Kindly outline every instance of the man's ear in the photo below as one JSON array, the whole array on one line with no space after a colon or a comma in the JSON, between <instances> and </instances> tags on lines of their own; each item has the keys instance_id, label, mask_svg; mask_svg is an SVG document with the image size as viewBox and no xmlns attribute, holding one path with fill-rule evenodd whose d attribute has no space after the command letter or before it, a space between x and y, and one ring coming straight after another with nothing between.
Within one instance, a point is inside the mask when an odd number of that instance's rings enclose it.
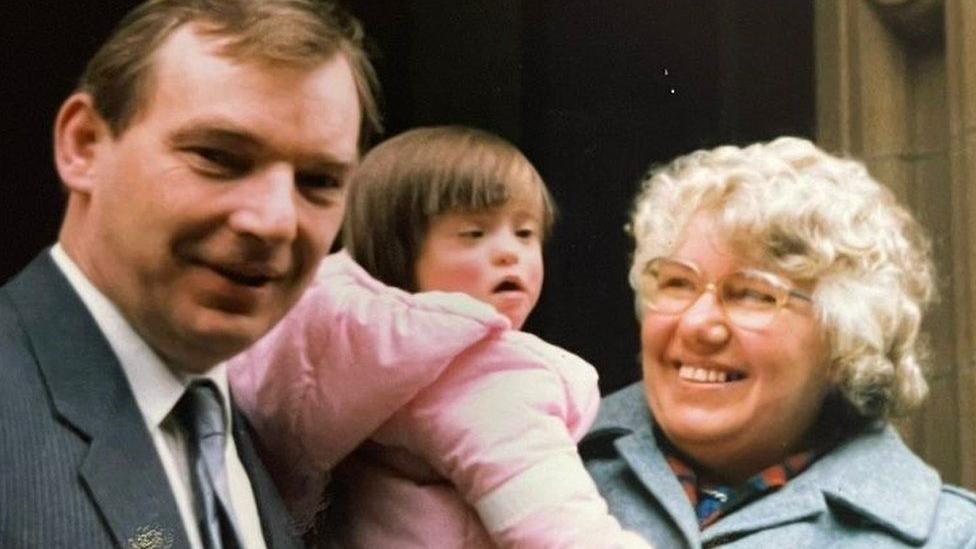
<instances>
[{"instance_id":1,"label":"man's ear","mask_svg":"<svg viewBox=\"0 0 976 549\"><path fill-rule=\"evenodd\" d=\"M54 128L54 154L56 167L62 180L71 192L89 193L94 185L98 154L103 145L113 138L111 131L107 123L98 112L90 95L85 93L75 93L65 100L58 113Z\"/></svg>"}]
</instances>

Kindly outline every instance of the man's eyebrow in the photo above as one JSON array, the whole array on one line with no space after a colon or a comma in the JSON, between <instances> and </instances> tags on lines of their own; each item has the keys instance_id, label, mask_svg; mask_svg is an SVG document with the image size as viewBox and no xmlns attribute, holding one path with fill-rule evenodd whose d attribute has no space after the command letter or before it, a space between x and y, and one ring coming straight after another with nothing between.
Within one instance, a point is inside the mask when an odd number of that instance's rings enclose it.
<instances>
[{"instance_id":1,"label":"man's eyebrow","mask_svg":"<svg viewBox=\"0 0 976 549\"><path fill-rule=\"evenodd\" d=\"M202 142L222 145L234 148L241 148L252 149L261 146L262 140L252 133L244 129L231 126L221 126L210 124L194 124L179 129L169 136L168 141L172 144L177 145Z\"/></svg>"},{"instance_id":2,"label":"man's eyebrow","mask_svg":"<svg viewBox=\"0 0 976 549\"><path fill-rule=\"evenodd\" d=\"M252 151L259 151L269 148L269 144L257 134L242 127L224 122L206 121L186 126L177 130L167 138L171 146L184 146L188 144L198 144L217 145L237 150ZM303 154L299 158L306 170L316 172L348 172L356 165L358 158L346 159L324 152L323 153Z\"/></svg>"}]
</instances>

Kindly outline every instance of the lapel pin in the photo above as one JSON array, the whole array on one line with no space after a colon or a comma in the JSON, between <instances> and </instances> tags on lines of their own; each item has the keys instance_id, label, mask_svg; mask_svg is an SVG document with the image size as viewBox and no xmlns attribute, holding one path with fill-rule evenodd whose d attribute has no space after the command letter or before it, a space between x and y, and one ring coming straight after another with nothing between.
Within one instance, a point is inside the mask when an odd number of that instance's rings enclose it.
<instances>
[{"instance_id":1,"label":"lapel pin","mask_svg":"<svg viewBox=\"0 0 976 549\"><path fill-rule=\"evenodd\" d=\"M171 549L174 542L174 537L171 531L154 526L143 526L137 529L134 536L129 538L127 546L130 549Z\"/></svg>"}]
</instances>

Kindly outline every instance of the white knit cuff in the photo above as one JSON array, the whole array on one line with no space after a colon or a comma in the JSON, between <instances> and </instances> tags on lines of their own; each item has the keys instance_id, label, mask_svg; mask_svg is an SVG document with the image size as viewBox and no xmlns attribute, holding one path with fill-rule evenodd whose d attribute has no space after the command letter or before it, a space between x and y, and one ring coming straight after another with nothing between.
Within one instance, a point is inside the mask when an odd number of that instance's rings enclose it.
<instances>
[{"instance_id":1,"label":"white knit cuff","mask_svg":"<svg viewBox=\"0 0 976 549\"><path fill-rule=\"evenodd\" d=\"M594 483L583 467L578 455L559 454L548 458L534 465L501 485L481 498L474 506L488 532L500 532L512 527L532 514L548 507L555 506L581 493L598 493Z\"/></svg>"}]
</instances>

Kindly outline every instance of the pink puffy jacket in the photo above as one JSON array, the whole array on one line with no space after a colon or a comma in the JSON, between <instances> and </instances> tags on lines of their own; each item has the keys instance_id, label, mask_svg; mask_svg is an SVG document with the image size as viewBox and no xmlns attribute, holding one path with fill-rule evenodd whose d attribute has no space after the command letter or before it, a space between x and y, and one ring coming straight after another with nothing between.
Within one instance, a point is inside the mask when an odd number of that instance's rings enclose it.
<instances>
[{"instance_id":1,"label":"pink puffy jacket","mask_svg":"<svg viewBox=\"0 0 976 549\"><path fill-rule=\"evenodd\" d=\"M508 321L490 307L465 295L434 292L411 294L377 283L343 252L326 258L308 292L278 326L249 351L231 360L230 379L235 399L253 423L270 455L270 469L296 518L305 522L318 510L329 470L369 436L386 460L352 461L348 498L354 505L349 524L339 527L343 547L648 547L638 536L621 530L608 511L575 451L575 444L592 423L599 401L594 368L580 358L528 334L508 329ZM452 484L418 482L418 459Z\"/></svg>"}]
</instances>

